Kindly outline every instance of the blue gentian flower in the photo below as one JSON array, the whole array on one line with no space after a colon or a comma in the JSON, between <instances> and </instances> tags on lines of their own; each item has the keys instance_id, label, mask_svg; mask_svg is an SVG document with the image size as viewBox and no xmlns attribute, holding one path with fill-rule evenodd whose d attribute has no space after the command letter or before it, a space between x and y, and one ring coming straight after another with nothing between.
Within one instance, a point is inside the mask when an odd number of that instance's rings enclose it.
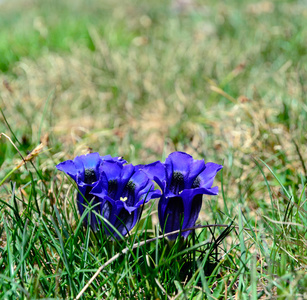
<instances>
[{"instance_id":1,"label":"blue gentian flower","mask_svg":"<svg viewBox=\"0 0 307 300\"><path fill-rule=\"evenodd\" d=\"M182 230L194 227L199 215L202 204L202 195L218 195L218 187L212 187L214 179L218 171L222 169L222 166L211 162L205 164L204 160L194 160L192 156L183 152L174 152L169 155L164 163L158 161L151 164L138 167L159 185L162 191L162 196L158 205L158 214L161 228L165 234L180 229ZM185 238L189 235L191 231L185 231L180 234ZM169 240L173 240L177 238L178 234L168 236Z\"/></svg>"},{"instance_id":2,"label":"blue gentian flower","mask_svg":"<svg viewBox=\"0 0 307 300\"><path fill-rule=\"evenodd\" d=\"M161 193L157 190L154 190L154 184L145 173L139 170L131 164L126 165L113 161L105 161L99 168L100 176L99 180L94 186L90 194L96 196L100 203L100 214L112 224L122 236L125 236L136 224L140 218L143 204L148 202L150 199L160 197ZM111 235L117 239L118 235L114 229L106 222L102 221L101 224L106 235Z\"/></svg>"},{"instance_id":3,"label":"blue gentian flower","mask_svg":"<svg viewBox=\"0 0 307 300\"><path fill-rule=\"evenodd\" d=\"M99 181L100 175L99 169L102 163L107 160L116 161L121 164L127 163L126 161L119 157L111 158L113 157L109 155L101 156L97 153L90 153L90 154L78 156L73 160L68 160L61 163L56 166L58 170L62 171L69 175L77 184L79 192L77 198L77 204L80 215L82 215L86 207L90 202L92 206L95 206L94 209L97 213L100 210L99 205L95 205L100 201L90 193L94 185ZM91 215L91 224L92 228L96 228L97 223L95 214L93 212ZM84 221L87 222L87 217Z\"/></svg>"}]
</instances>

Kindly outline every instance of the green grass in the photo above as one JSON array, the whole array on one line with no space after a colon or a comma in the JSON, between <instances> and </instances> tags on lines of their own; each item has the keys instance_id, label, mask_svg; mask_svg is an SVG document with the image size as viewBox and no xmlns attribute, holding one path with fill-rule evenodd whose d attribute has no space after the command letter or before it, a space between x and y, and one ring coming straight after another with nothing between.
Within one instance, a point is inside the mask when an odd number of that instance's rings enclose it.
<instances>
[{"instance_id":1,"label":"green grass","mask_svg":"<svg viewBox=\"0 0 307 300\"><path fill-rule=\"evenodd\" d=\"M236 297L240 299L295 299L307 294L306 259L306 188L307 59L307 7L304 1L232 1L228 2L200 1L180 12L173 7L170 1L82 1L15 1L0 3L0 109L0 132L7 134L25 158L47 133L48 137L38 155L21 168L13 170L22 160L14 146L2 135L0 142L0 182L8 176L0 188L0 299L53 298L75 298L94 275L97 270L107 263L83 295L81 299L226 299ZM223 233L224 227L204 228L191 236L186 247L178 240L171 248L163 237L133 249L133 245L158 236L156 203L146 208L140 225L125 240L114 243L83 226L76 208L74 186L54 168L56 164L88 151L89 147L103 155L123 156L134 164L163 160L172 150L186 151L196 158L223 164L223 172L215 179L220 188L219 196L204 199L198 224L233 224L233 230Z\"/></svg>"}]
</instances>

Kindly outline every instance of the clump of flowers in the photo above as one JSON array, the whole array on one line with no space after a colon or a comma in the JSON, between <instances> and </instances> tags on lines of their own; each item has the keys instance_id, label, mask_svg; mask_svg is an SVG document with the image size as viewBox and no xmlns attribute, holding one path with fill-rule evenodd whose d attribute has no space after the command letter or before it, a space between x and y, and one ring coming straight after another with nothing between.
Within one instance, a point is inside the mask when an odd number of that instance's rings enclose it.
<instances>
[{"instance_id":1,"label":"clump of flowers","mask_svg":"<svg viewBox=\"0 0 307 300\"><path fill-rule=\"evenodd\" d=\"M103 222L92 212L89 217L91 227L95 230L102 228L106 235L111 235L116 238L120 234L124 236L135 226L141 215L141 209L142 205L151 199L159 197L161 193L153 189L154 185L145 173L137 169L131 164L123 166L127 162L121 158L108 156L101 157L97 152L85 155L78 156L73 160L68 160L57 165L57 168L67 174L77 183L78 189L77 204L80 214L83 215L85 208L89 205L93 206L94 211L109 222ZM88 218L84 218L86 225Z\"/></svg>"},{"instance_id":2,"label":"clump of flowers","mask_svg":"<svg viewBox=\"0 0 307 300\"><path fill-rule=\"evenodd\" d=\"M194 227L199 215L201 208L203 195L218 195L218 187L212 187L214 179L218 171L222 169L222 166L211 162L206 164L203 160L194 160L192 156L183 152L174 152L169 155L164 163L158 161L148 165L141 167L144 172L158 184L162 191L162 195L158 205L158 214L161 227L164 233L169 233L180 229L183 230ZM180 234L185 238L192 232L188 230ZM176 239L179 233L167 237L171 240Z\"/></svg>"},{"instance_id":3,"label":"clump of flowers","mask_svg":"<svg viewBox=\"0 0 307 300\"><path fill-rule=\"evenodd\" d=\"M206 163L202 160L194 160L192 156L183 152L175 152L170 154L164 163L159 161L146 165L133 166L121 158L108 156L103 157L96 153L78 156L73 161L69 160L61 163L56 167L67 174L77 183L78 189L77 203L80 214L84 213L86 208L91 205L96 213L91 213L89 218L85 218L85 223L88 224L87 219L90 219L90 225L95 230L102 229L106 235L116 238L120 235L125 236L137 223L141 216L142 206L152 199L159 198L158 213L160 225L164 233L169 233L176 230L183 230L194 227L201 209L203 195L218 195L218 187L212 187L215 176L222 166L214 163ZM191 231L182 231L181 235L185 238L189 235ZM177 239L178 233L168 236L169 240ZM155 190L153 180L157 183L162 192ZM102 216L102 218L97 218L96 214Z\"/></svg>"},{"instance_id":4,"label":"clump of flowers","mask_svg":"<svg viewBox=\"0 0 307 300\"><path fill-rule=\"evenodd\" d=\"M99 180L94 186L91 192L100 202L100 214L114 226L121 235L125 236L136 224L140 218L143 205L153 198L157 198L161 195L160 191L154 190L154 185L147 175L131 164L123 166L121 163L113 161L105 161L100 168L100 176ZM107 236L108 235L118 236L117 232L112 227L107 224L104 224L104 230Z\"/></svg>"},{"instance_id":5,"label":"clump of flowers","mask_svg":"<svg viewBox=\"0 0 307 300\"><path fill-rule=\"evenodd\" d=\"M90 204L94 207L94 210L98 213L100 213L99 205L96 205L99 203L99 199L91 194L91 191L94 186L98 182L100 177L100 173L99 169L103 162L107 160L116 161L121 164L127 163L126 161L119 157L112 158L110 155L104 156L100 156L99 153L90 153L90 154L78 156L73 160L68 160L61 163L56 166L58 170L65 172L68 175L75 181L78 187L77 205L80 215L82 215L86 207ZM91 213L90 220L90 225L96 230L97 224L95 213ZM87 218L85 218L85 223L87 223Z\"/></svg>"}]
</instances>

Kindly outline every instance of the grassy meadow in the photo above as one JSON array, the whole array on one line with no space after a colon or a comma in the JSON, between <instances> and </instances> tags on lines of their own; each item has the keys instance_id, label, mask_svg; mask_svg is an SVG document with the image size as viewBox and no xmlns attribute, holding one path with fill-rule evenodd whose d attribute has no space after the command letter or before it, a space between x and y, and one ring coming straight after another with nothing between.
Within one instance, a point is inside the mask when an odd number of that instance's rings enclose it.
<instances>
[{"instance_id":1,"label":"grassy meadow","mask_svg":"<svg viewBox=\"0 0 307 300\"><path fill-rule=\"evenodd\" d=\"M13 0L0 2L0 178L0 299L307 299L307 203L306 199L307 159L307 2L303 0L262 1L166 0L66 0ZM218 196L205 196L197 225L217 225L196 230L189 237L185 246L179 238L172 246L161 234L158 224L157 201L152 201L145 206L141 221L124 240L112 241L84 226L77 210L75 184L54 167L61 162L92 151L122 157L134 164L143 164L165 159L172 151L185 151L195 158L224 165L214 182L221 189Z\"/></svg>"}]
</instances>

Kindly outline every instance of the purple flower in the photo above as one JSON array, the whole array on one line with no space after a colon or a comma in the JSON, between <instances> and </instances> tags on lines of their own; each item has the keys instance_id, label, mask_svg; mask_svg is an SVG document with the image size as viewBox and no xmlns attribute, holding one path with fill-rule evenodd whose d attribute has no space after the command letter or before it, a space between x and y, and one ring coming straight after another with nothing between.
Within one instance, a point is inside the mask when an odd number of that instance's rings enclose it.
<instances>
[{"instance_id":1,"label":"purple flower","mask_svg":"<svg viewBox=\"0 0 307 300\"><path fill-rule=\"evenodd\" d=\"M218 171L222 169L222 166L214 163L205 163L204 160L194 160L193 157L183 152L175 152L170 154L164 163L158 161L151 164L138 167L159 185L162 191L162 196L158 205L158 214L161 228L165 234L179 229L183 230L189 228L194 227L199 215L202 204L202 195L218 195L218 187L212 187L214 179ZM181 234L185 239L189 235L191 231L186 231ZM178 233L167 237L171 240L177 239Z\"/></svg>"},{"instance_id":2,"label":"purple flower","mask_svg":"<svg viewBox=\"0 0 307 300\"><path fill-rule=\"evenodd\" d=\"M125 236L136 224L140 218L143 204L149 201L150 199L160 197L160 191L154 190L154 184L145 173L139 170L134 165L130 164L124 166L120 163L112 161L105 161L99 169L100 175L99 181L94 186L90 194L96 196L100 203L100 214L112 224L122 236ZM106 222L101 222L106 235L113 235L116 239L118 235L114 229Z\"/></svg>"},{"instance_id":3,"label":"purple flower","mask_svg":"<svg viewBox=\"0 0 307 300\"><path fill-rule=\"evenodd\" d=\"M99 180L100 176L99 168L104 161L116 161L120 164L126 163L126 161L119 157L112 158L110 155L105 156L101 156L97 153L90 153L90 154L78 156L73 160L68 160L61 163L56 166L58 170L62 171L69 175L77 184L79 192L77 198L77 206L81 216L86 208L90 202L92 206L95 206L94 210L99 213L99 205L95 205L100 201L90 193L93 187ZM91 225L94 229L96 226L96 217L93 212L91 215ZM84 220L87 222L87 219Z\"/></svg>"}]
</instances>

